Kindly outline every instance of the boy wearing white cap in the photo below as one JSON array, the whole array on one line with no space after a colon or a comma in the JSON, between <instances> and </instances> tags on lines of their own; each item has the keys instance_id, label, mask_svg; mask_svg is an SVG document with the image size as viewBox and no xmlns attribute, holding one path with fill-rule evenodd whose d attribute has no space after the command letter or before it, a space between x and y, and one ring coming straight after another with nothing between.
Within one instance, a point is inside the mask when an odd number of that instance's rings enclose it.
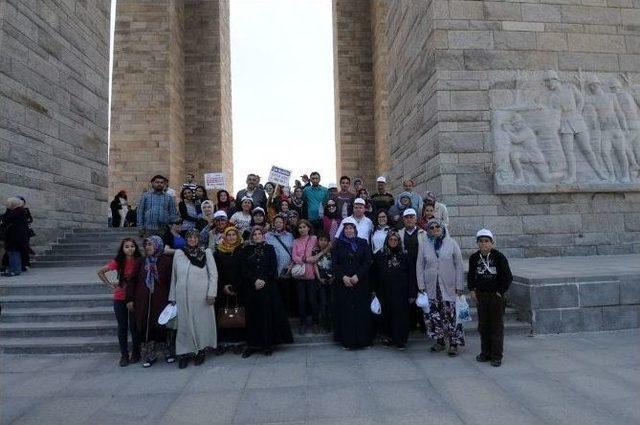
<instances>
[{"instance_id":1,"label":"boy wearing white cap","mask_svg":"<svg viewBox=\"0 0 640 425\"><path fill-rule=\"evenodd\" d=\"M389 208L394 205L394 198L392 194L386 192L386 178L383 176L379 176L376 181L377 188L377 192L371 196L371 202L374 212L377 212L381 210L388 212Z\"/></svg>"},{"instance_id":2,"label":"boy wearing white cap","mask_svg":"<svg viewBox=\"0 0 640 425\"><path fill-rule=\"evenodd\" d=\"M492 232L487 229L482 229L476 235L477 243L479 250L470 256L467 283L468 288L477 301L478 321L478 329L481 336L481 353L475 357L478 362L485 362L490 361L492 366L497 367L501 365L503 354L504 325L503 320L504 311L506 306L505 293L508 289L512 281L512 274L506 257L500 252L493 248L494 240Z\"/></svg>"},{"instance_id":3,"label":"boy wearing white cap","mask_svg":"<svg viewBox=\"0 0 640 425\"><path fill-rule=\"evenodd\" d=\"M366 204L363 198L356 198L353 203L353 213L350 217L355 221L357 233L357 237L364 239L370 244L370 237L374 229L373 223L365 214ZM341 223L335 235L338 238L343 229L343 224Z\"/></svg>"}]
</instances>

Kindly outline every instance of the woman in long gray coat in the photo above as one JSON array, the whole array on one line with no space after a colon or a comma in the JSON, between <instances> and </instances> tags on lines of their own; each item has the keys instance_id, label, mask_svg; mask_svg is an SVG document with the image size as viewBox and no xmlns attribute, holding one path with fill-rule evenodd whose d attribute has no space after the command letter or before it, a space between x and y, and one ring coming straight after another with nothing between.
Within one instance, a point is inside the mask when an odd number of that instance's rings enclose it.
<instances>
[{"instance_id":1,"label":"woman in long gray coat","mask_svg":"<svg viewBox=\"0 0 640 425\"><path fill-rule=\"evenodd\" d=\"M180 356L179 363L179 368L187 367L190 355L195 355L194 364L199 365L203 363L205 358L205 347L217 347L217 340L214 304L217 291L218 272L211 250L203 248L200 244L199 234L195 229L186 233L186 246L176 251L174 255L171 285L169 300L177 305L177 319L176 354Z\"/></svg>"},{"instance_id":2,"label":"woman in long gray coat","mask_svg":"<svg viewBox=\"0 0 640 425\"><path fill-rule=\"evenodd\" d=\"M455 306L456 296L462 294L464 280L464 272L462 256L457 242L448 236L445 224L438 219L433 218L427 222L427 240L419 246L416 268L418 289L422 291L426 291L429 298L429 311L424 315L428 336L436 340L431 348L431 352L439 352L445 349L445 342L449 343L448 355L455 357L458 353L458 346L464 346L464 336L462 324L456 324L456 315Z\"/></svg>"}]
</instances>

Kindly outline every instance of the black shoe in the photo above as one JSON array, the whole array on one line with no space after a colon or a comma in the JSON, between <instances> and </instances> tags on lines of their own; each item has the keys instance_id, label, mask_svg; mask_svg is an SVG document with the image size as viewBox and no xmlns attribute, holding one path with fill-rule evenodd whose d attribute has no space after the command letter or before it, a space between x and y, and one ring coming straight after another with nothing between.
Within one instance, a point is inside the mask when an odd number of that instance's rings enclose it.
<instances>
[{"instance_id":1,"label":"black shoe","mask_svg":"<svg viewBox=\"0 0 640 425\"><path fill-rule=\"evenodd\" d=\"M119 366L121 367L125 367L129 365L129 360L128 355L123 355L120 360L119 362Z\"/></svg>"},{"instance_id":2,"label":"black shoe","mask_svg":"<svg viewBox=\"0 0 640 425\"><path fill-rule=\"evenodd\" d=\"M179 369L183 369L187 367L188 365L189 359L188 357L183 355L184 356L180 356L178 363L178 365Z\"/></svg>"},{"instance_id":3,"label":"black shoe","mask_svg":"<svg viewBox=\"0 0 640 425\"><path fill-rule=\"evenodd\" d=\"M482 362L482 363L490 361L490 358L487 356L481 353L476 356L476 361L478 362Z\"/></svg>"},{"instance_id":4,"label":"black shoe","mask_svg":"<svg viewBox=\"0 0 640 425\"><path fill-rule=\"evenodd\" d=\"M264 351L264 355L267 356L271 356L273 353L273 349L271 348L266 348Z\"/></svg>"},{"instance_id":5,"label":"black shoe","mask_svg":"<svg viewBox=\"0 0 640 425\"><path fill-rule=\"evenodd\" d=\"M451 357L456 357L458 354L458 350L457 346L453 345L450 345L448 352L448 356Z\"/></svg>"},{"instance_id":6,"label":"black shoe","mask_svg":"<svg viewBox=\"0 0 640 425\"><path fill-rule=\"evenodd\" d=\"M142 367L144 368L148 368L152 366L157 360L157 358L153 358L151 359L147 359L143 362Z\"/></svg>"},{"instance_id":7,"label":"black shoe","mask_svg":"<svg viewBox=\"0 0 640 425\"><path fill-rule=\"evenodd\" d=\"M205 358L205 352L204 350L200 350L196 355L194 361L194 365L198 366L202 364L204 362Z\"/></svg>"},{"instance_id":8,"label":"black shoe","mask_svg":"<svg viewBox=\"0 0 640 425\"><path fill-rule=\"evenodd\" d=\"M242 358L247 358L251 356L254 352L254 350L249 348L246 348L242 354Z\"/></svg>"},{"instance_id":9,"label":"black shoe","mask_svg":"<svg viewBox=\"0 0 640 425\"><path fill-rule=\"evenodd\" d=\"M133 364L137 363L141 361L141 355L139 351L138 352L134 351L131 355L129 361L129 363Z\"/></svg>"},{"instance_id":10,"label":"black shoe","mask_svg":"<svg viewBox=\"0 0 640 425\"><path fill-rule=\"evenodd\" d=\"M496 367L500 367L502 362L503 361L495 359L490 361L491 366Z\"/></svg>"}]
</instances>

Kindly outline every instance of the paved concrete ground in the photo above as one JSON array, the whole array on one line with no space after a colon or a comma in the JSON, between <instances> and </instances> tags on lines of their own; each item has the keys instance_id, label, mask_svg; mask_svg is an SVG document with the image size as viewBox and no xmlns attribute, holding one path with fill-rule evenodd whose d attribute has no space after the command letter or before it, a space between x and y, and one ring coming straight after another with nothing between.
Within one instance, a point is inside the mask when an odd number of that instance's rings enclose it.
<instances>
[{"instance_id":1,"label":"paved concrete ground","mask_svg":"<svg viewBox=\"0 0 640 425\"><path fill-rule=\"evenodd\" d=\"M123 369L117 366L117 356L100 354L76 355L0 356L1 424L232 424L288 423L293 424L576 424L627 424L640 422L640 330L512 338L507 339L505 361L501 369L475 362L479 341L473 337L461 356L453 359L428 352L427 345L415 343L404 353L381 347L354 352L344 351L332 345L291 347L277 352L270 358L259 355L247 359L231 354L208 358L204 365L180 370L175 365L157 364L147 371L136 364Z\"/></svg>"}]
</instances>

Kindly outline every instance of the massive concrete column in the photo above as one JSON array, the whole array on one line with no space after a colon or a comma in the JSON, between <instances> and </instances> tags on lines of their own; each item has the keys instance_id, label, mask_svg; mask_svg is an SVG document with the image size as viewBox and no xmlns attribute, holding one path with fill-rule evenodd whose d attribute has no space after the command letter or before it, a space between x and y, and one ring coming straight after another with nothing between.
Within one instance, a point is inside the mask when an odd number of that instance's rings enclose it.
<instances>
[{"instance_id":1,"label":"massive concrete column","mask_svg":"<svg viewBox=\"0 0 640 425\"><path fill-rule=\"evenodd\" d=\"M110 176L109 185L111 195L122 189L128 190L135 198L147 187L150 177L156 174L166 175L174 187L182 181L184 169L184 109L183 6L180 0L119 0L117 4L112 85L111 128L109 167Z\"/></svg>"},{"instance_id":2,"label":"massive concrete column","mask_svg":"<svg viewBox=\"0 0 640 425\"><path fill-rule=\"evenodd\" d=\"M231 88L229 14L229 0L187 0L185 4L185 41L184 45L185 67L185 171L192 171L200 181L204 172L224 172L228 187L233 188L233 161L231 107Z\"/></svg>"},{"instance_id":3,"label":"massive concrete column","mask_svg":"<svg viewBox=\"0 0 640 425\"><path fill-rule=\"evenodd\" d=\"M136 196L146 187L151 176L160 173L170 178L172 188L178 188L186 172L194 172L198 181L203 181L202 172L225 171L230 188L232 183L232 154L229 7L228 1L210 0L120 0L117 5L112 104L112 125L110 155L110 194L126 188Z\"/></svg>"},{"instance_id":4,"label":"massive concrete column","mask_svg":"<svg viewBox=\"0 0 640 425\"><path fill-rule=\"evenodd\" d=\"M54 2L40 2L17 0L0 0L0 199L21 194L26 198L35 220L36 243L53 239L62 228L105 225L107 212L107 151L110 0L98 0Z\"/></svg>"}]
</instances>

